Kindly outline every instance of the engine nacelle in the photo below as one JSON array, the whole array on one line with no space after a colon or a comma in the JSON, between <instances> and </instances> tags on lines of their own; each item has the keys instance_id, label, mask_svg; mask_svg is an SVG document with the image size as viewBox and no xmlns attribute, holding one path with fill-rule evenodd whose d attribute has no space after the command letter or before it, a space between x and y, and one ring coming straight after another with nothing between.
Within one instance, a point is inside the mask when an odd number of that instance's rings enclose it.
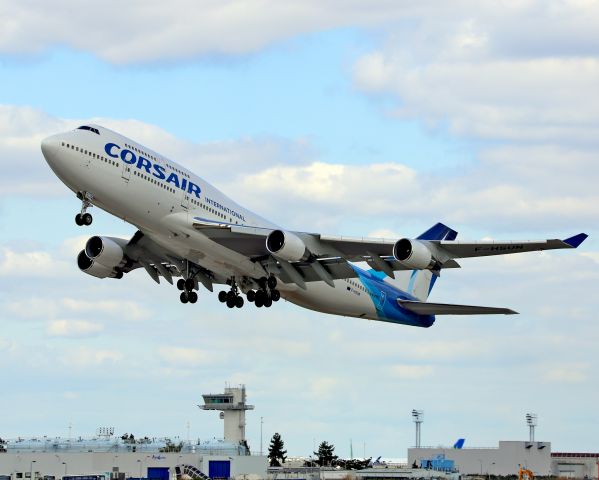
<instances>
[{"instance_id":1,"label":"engine nacelle","mask_svg":"<svg viewBox=\"0 0 599 480\"><path fill-rule=\"evenodd\" d=\"M309 252L303 241L296 235L292 233L279 230L273 230L268 236L266 240L266 249L272 254L277 257L291 262L304 260L309 257Z\"/></svg>"},{"instance_id":2,"label":"engine nacelle","mask_svg":"<svg viewBox=\"0 0 599 480\"><path fill-rule=\"evenodd\" d=\"M107 267L114 268L120 265L124 258L124 253L123 248L110 237L93 236L87 242L85 248L85 254L96 263L99 263Z\"/></svg>"},{"instance_id":3,"label":"engine nacelle","mask_svg":"<svg viewBox=\"0 0 599 480\"><path fill-rule=\"evenodd\" d=\"M98 278L122 278L123 274L122 272L116 270L115 267L108 267L89 257L83 249L78 255L77 260L77 264L81 271Z\"/></svg>"},{"instance_id":4,"label":"engine nacelle","mask_svg":"<svg viewBox=\"0 0 599 480\"><path fill-rule=\"evenodd\" d=\"M404 238L396 242L393 248L393 254L394 258L410 269L426 269L434 265L436 262L430 249L424 244L416 240L412 240Z\"/></svg>"}]
</instances>

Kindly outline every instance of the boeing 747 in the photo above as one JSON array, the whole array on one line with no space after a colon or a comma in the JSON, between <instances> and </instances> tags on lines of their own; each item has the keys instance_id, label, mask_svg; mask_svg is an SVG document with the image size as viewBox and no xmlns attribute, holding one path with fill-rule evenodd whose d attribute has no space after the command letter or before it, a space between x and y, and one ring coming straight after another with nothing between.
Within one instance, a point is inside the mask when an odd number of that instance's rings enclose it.
<instances>
[{"instance_id":1,"label":"boeing 747","mask_svg":"<svg viewBox=\"0 0 599 480\"><path fill-rule=\"evenodd\" d=\"M219 300L230 308L242 308L246 300L258 307L270 307L282 298L300 306L321 312L428 328L435 322L435 315L514 314L512 309L432 303L426 301L442 269L460 268L456 259L578 247L588 236L582 233L563 240L462 242L456 240L457 232L439 222L416 238L388 239L336 236L287 230L259 216L235 202L186 168L126 137L99 125L83 125L74 130L45 138L41 146L44 157L55 174L81 200L81 209L74 219L78 226L90 226L94 220L88 211L93 205L135 226L138 231L129 239L92 235L76 259L80 270L94 277L120 279L131 271L142 267L157 284L162 278L173 285L175 277L181 303L197 303L200 284L213 293L215 284L225 286L218 294ZM367 263L371 269L362 269L355 263Z\"/></svg>"}]
</instances>

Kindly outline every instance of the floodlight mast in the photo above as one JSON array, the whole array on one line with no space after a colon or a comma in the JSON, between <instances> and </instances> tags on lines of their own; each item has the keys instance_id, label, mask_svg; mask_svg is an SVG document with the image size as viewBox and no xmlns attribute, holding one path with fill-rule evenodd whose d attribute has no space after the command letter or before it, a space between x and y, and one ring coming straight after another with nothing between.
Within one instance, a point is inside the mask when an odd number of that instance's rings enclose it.
<instances>
[{"instance_id":1,"label":"floodlight mast","mask_svg":"<svg viewBox=\"0 0 599 480\"><path fill-rule=\"evenodd\" d=\"M527 424L529 428L529 439L530 443L534 442L535 431L535 427L536 427L538 423L537 418L537 414L533 413L527 413L525 417L526 419Z\"/></svg>"},{"instance_id":2,"label":"floodlight mast","mask_svg":"<svg viewBox=\"0 0 599 480\"><path fill-rule=\"evenodd\" d=\"M415 447L420 449L421 445L421 425L423 421L423 411L414 409L412 411L413 422L414 421L416 429L415 434Z\"/></svg>"}]
</instances>

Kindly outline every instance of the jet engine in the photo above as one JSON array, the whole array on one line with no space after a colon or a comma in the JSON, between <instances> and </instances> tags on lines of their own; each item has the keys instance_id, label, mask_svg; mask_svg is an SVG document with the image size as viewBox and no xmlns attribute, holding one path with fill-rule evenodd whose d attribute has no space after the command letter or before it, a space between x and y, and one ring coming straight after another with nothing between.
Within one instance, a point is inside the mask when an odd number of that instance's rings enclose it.
<instances>
[{"instance_id":1,"label":"jet engine","mask_svg":"<svg viewBox=\"0 0 599 480\"><path fill-rule=\"evenodd\" d=\"M292 233L279 230L273 230L268 236L266 240L266 249L272 254L277 257L291 262L304 260L309 257L309 252L303 241L296 235Z\"/></svg>"},{"instance_id":2,"label":"jet engine","mask_svg":"<svg viewBox=\"0 0 599 480\"><path fill-rule=\"evenodd\" d=\"M410 269L427 269L437 263L430 249L424 244L418 241L404 238L396 242L393 248L393 254L394 258Z\"/></svg>"},{"instance_id":3,"label":"jet engine","mask_svg":"<svg viewBox=\"0 0 599 480\"><path fill-rule=\"evenodd\" d=\"M77 258L79 269L86 273L99 278L122 278L123 272L117 269L125 263L125 256L124 251L121 245L117 241L121 240L107 237L94 236L89 239L86 244L85 249L80 252Z\"/></svg>"}]
</instances>

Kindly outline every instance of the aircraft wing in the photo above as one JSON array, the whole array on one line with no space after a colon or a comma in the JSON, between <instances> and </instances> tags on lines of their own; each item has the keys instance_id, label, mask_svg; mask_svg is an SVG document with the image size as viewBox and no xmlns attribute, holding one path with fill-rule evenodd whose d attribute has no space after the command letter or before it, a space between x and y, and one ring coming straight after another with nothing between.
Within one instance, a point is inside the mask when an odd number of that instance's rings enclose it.
<instances>
[{"instance_id":1,"label":"aircraft wing","mask_svg":"<svg viewBox=\"0 0 599 480\"><path fill-rule=\"evenodd\" d=\"M84 250L79 253L78 260L79 268L89 274L100 278L117 277L142 267L155 282L160 283L160 276L173 285L173 277L184 276L194 280L196 288L200 282L209 290L213 292L213 283L222 283L226 280L196 264L188 261L183 257L174 252L159 245L148 235L141 231L137 231L131 239L95 236L89 239Z\"/></svg>"},{"instance_id":2,"label":"aircraft wing","mask_svg":"<svg viewBox=\"0 0 599 480\"><path fill-rule=\"evenodd\" d=\"M307 281L324 281L332 285L332 280L355 277L355 274L347 262L366 262L375 270L383 272L390 277L394 277L394 271L428 268L437 273L443 268L460 268L455 258L497 255L562 248L575 248L587 238L586 234L580 234L564 240L519 241L501 242L465 242L455 241L457 232L439 222L414 240L402 239L412 245L417 243L423 248L429 251L432 257L430 264L421 267L398 260L394 255L394 246L399 242L394 239L359 237L334 236L303 232L280 232L284 235L304 246L310 256L294 259L285 259L282 255L272 254L267 247L267 239L275 229L216 222L198 217L193 218L193 228L201 232L217 243L266 265L272 270L279 270L284 283L294 282L300 285Z\"/></svg>"},{"instance_id":3,"label":"aircraft wing","mask_svg":"<svg viewBox=\"0 0 599 480\"><path fill-rule=\"evenodd\" d=\"M500 255L525 252L549 250L553 249L576 248L588 237L585 233L581 233L572 237L562 240L556 239L529 241L509 241L505 242L497 241L463 242L459 241L431 241L429 242L446 252L453 258L464 258L484 256Z\"/></svg>"}]
</instances>

